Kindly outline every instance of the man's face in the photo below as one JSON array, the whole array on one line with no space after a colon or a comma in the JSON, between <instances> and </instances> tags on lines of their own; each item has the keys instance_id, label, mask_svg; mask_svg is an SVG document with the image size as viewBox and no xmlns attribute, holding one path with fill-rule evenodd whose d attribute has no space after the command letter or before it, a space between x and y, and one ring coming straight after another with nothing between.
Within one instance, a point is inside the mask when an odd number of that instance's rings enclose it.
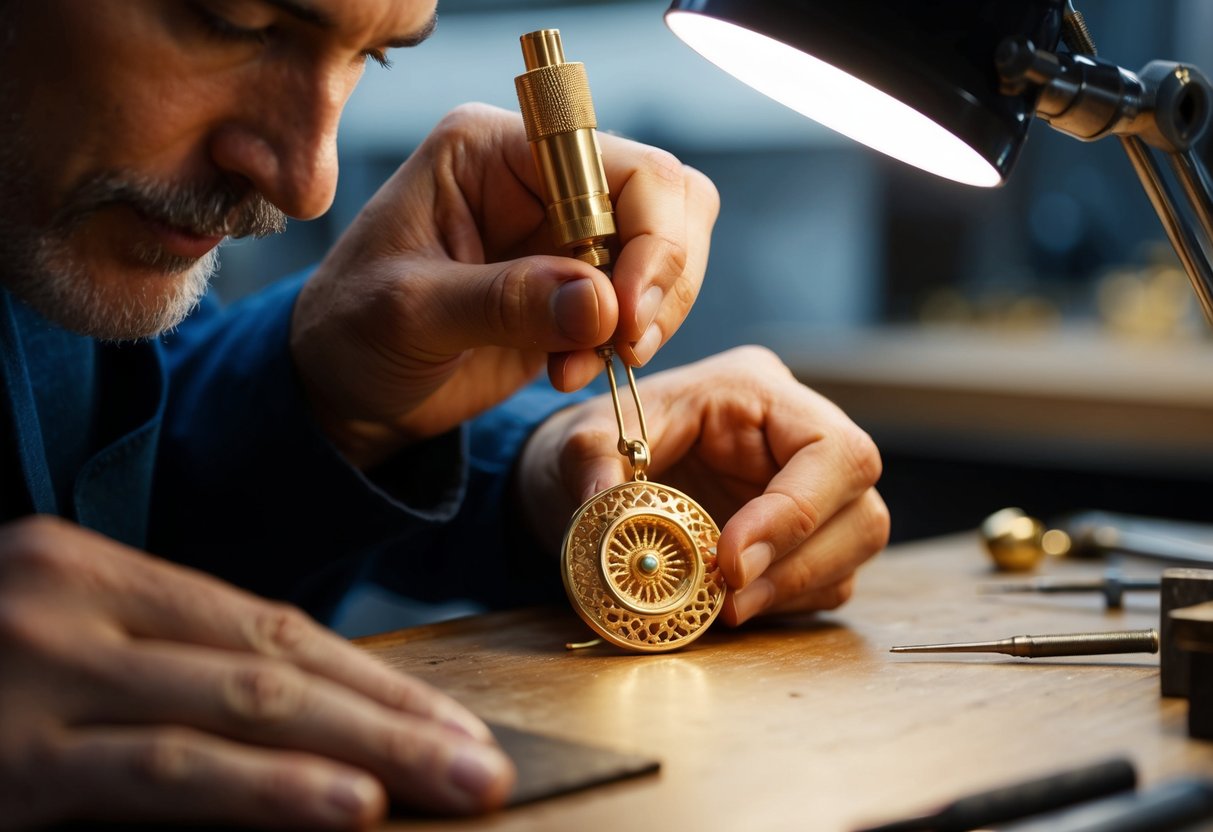
<instances>
[{"instance_id":1,"label":"man's face","mask_svg":"<svg viewBox=\"0 0 1213 832\"><path fill-rule=\"evenodd\" d=\"M262 235L282 230L286 216L307 219L323 214L333 199L337 172L335 140L339 115L368 61L382 60L387 49L417 42L432 30L436 0L126 0L88 4L73 0L0 0L0 283L57 323L96 337L122 339L148 336L176 325L197 302L215 265L215 248L225 236Z\"/></svg>"}]
</instances>

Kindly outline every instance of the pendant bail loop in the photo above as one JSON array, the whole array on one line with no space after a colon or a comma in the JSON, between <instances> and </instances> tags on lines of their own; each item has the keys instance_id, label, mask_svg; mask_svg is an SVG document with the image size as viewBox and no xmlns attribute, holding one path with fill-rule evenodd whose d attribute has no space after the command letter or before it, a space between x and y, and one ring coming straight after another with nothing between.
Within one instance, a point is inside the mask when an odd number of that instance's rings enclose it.
<instances>
[{"instance_id":1,"label":"pendant bail loop","mask_svg":"<svg viewBox=\"0 0 1213 832\"><path fill-rule=\"evenodd\" d=\"M628 382L636 408L641 435L641 439L631 439L627 437L614 368L614 349L608 345L598 349L598 355L604 361L619 434L618 449L621 455L627 456L633 470L633 480L638 481L647 481L647 469L651 461L647 432L647 426L635 376L631 366L623 362Z\"/></svg>"},{"instance_id":2,"label":"pendant bail loop","mask_svg":"<svg viewBox=\"0 0 1213 832\"><path fill-rule=\"evenodd\" d=\"M625 452L633 469L633 480L640 482L647 481L647 471L650 461L650 455L647 443L641 439L633 439L626 442Z\"/></svg>"}]
</instances>

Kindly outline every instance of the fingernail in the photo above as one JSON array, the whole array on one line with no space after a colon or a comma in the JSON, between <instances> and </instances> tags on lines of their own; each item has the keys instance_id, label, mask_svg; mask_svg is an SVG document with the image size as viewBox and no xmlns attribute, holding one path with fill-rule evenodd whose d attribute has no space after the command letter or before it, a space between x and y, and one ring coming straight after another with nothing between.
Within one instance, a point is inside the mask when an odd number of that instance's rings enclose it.
<instances>
[{"instance_id":1,"label":"fingernail","mask_svg":"<svg viewBox=\"0 0 1213 832\"><path fill-rule=\"evenodd\" d=\"M478 806L495 784L505 775L506 761L501 753L488 746L483 745L467 744L458 751L451 763L448 774L451 783L471 797Z\"/></svg>"},{"instance_id":2,"label":"fingernail","mask_svg":"<svg viewBox=\"0 0 1213 832\"><path fill-rule=\"evenodd\" d=\"M746 621L764 610L774 598L775 590L773 583L765 578L759 578L734 594L734 605L739 623Z\"/></svg>"},{"instance_id":3,"label":"fingernail","mask_svg":"<svg viewBox=\"0 0 1213 832\"><path fill-rule=\"evenodd\" d=\"M638 304L635 321L636 330L643 332L647 331L654 321L660 309L664 296L664 291L659 287L655 286L648 289L642 296Z\"/></svg>"},{"instance_id":4,"label":"fingernail","mask_svg":"<svg viewBox=\"0 0 1213 832\"><path fill-rule=\"evenodd\" d=\"M552 296L551 309L555 325L562 335L579 344L593 342L598 334L599 322L599 314L596 291L590 279L578 279L561 284Z\"/></svg>"},{"instance_id":5,"label":"fingernail","mask_svg":"<svg viewBox=\"0 0 1213 832\"><path fill-rule=\"evenodd\" d=\"M654 356L661 345L662 333L658 324L651 324L642 337L633 346L633 353L637 361L642 365L647 364Z\"/></svg>"},{"instance_id":6,"label":"fingernail","mask_svg":"<svg viewBox=\"0 0 1213 832\"><path fill-rule=\"evenodd\" d=\"M748 547L740 555L743 587L747 585L763 573L773 560L774 554L773 547L767 542L758 542Z\"/></svg>"},{"instance_id":7,"label":"fingernail","mask_svg":"<svg viewBox=\"0 0 1213 832\"><path fill-rule=\"evenodd\" d=\"M380 788L376 781L366 775L347 774L339 776L331 782L327 795L329 806L343 817L365 817L372 809L373 805L379 800Z\"/></svg>"}]
</instances>

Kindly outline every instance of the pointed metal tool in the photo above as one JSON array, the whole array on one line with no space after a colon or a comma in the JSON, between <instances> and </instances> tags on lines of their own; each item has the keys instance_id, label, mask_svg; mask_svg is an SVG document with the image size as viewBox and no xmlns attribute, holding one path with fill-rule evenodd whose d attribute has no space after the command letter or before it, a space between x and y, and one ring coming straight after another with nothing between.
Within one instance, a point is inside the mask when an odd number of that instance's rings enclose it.
<instances>
[{"instance_id":1,"label":"pointed metal tool","mask_svg":"<svg viewBox=\"0 0 1213 832\"><path fill-rule=\"evenodd\" d=\"M1161 578L1147 578L1125 577L1117 570L1108 570L1102 579L1071 579L1039 578L1029 581L992 583L978 587L981 594L1034 593L1054 594L1061 593L1099 593L1104 596L1105 606L1113 609L1122 607L1124 593L1130 591L1159 591L1161 586Z\"/></svg>"},{"instance_id":2,"label":"pointed metal tool","mask_svg":"<svg viewBox=\"0 0 1213 832\"><path fill-rule=\"evenodd\" d=\"M898 646L891 647L891 653L997 653L1026 658L1134 653L1157 653L1159 649L1159 635L1156 629L1141 630L1042 635L1025 635L990 641Z\"/></svg>"}]
</instances>

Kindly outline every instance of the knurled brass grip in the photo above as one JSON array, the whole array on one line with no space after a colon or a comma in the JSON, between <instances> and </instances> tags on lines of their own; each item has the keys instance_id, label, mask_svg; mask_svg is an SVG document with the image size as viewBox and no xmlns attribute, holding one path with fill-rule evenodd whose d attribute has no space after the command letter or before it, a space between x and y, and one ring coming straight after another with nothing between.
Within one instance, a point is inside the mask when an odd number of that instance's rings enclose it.
<instances>
[{"instance_id":1,"label":"knurled brass grip","mask_svg":"<svg viewBox=\"0 0 1213 832\"><path fill-rule=\"evenodd\" d=\"M515 84L528 141L532 142L554 135L584 129L595 129L597 124L584 64L578 61L539 67L516 77Z\"/></svg>"},{"instance_id":2,"label":"knurled brass grip","mask_svg":"<svg viewBox=\"0 0 1213 832\"><path fill-rule=\"evenodd\" d=\"M558 29L544 29L520 37L527 72L514 79L527 136L535 162L550 227L557 245L582 260L605 270L611 262L610 241L617 231L596 133L596 116L583 63L565 61Z\"/></svg>"}]
</instances>

